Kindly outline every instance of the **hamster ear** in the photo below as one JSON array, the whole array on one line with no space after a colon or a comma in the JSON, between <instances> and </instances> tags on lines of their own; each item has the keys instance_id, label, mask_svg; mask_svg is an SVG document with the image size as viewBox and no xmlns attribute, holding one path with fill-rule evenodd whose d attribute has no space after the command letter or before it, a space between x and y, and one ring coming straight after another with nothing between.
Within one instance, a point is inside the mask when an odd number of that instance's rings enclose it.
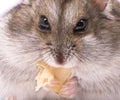
<instances>
[{"instance_id":1,"label":"hamster ear","mask_svg":"<svg viewBox=\"0 0 120 100\"><path fill-rule=\"evenodd\" d=\"M95 7L96 8L101 11L103 11L106 7L108 3L109 0L91 0L93 4Z\"/></svg>"}]
</instances>

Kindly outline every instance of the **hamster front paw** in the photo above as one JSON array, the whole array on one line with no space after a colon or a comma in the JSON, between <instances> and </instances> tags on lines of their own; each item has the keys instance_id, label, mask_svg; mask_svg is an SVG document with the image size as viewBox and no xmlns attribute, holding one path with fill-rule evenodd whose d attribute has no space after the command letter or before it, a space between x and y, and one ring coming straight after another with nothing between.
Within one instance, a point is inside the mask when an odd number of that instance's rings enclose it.
<instances>
[{"instance_id":1,"label":"hamster front paw","mask_svg":"<svg viewBox=\"0 0 120 100\"><path fill-rule=\"evenodd\" d=\"M63 84L63 86L59 93L59 95L65 98L66 98L70 99L75 97L77 93L77 86L78 80L75 78L70 79L64 86ZM51 83L45 86L47 88L51 90L51 89L59 86L59 82L55 81L52 81Z\"/></svg>"},{"instance_id":2,"label":"hamster front paw","mask_svg":"<svg viewBox=\"0 0 120 100\"><path fill-rule=\"evenodd\" d=\"M69 98L74 98L76 96L77 92L77 84L78 82L76 78L73 78L69 80L63 87L60 92L60 94L62 97Z\"/></svg>"}]
</instances>

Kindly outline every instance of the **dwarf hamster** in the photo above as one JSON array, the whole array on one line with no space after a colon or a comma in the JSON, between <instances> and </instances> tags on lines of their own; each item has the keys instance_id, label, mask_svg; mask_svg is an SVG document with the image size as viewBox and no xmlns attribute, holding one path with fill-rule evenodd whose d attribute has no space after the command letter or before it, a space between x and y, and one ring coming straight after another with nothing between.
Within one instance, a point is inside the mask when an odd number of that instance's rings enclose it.
<instances>
[{"instance_id":1,"label":"dwarf hamster","mask_svg":"<svg viewBox=\"0 0 120 100\"><path fill-rule=\"evenodd\" d=\"M72 70L73 76L77 77L78 81L78 85L77 87L78 91L77 94L73 100L120 100L120 8L118 0L27 0L27 4L24 0L22 3L15 7L7 13L4 17L0 18L0 100L5 100L10 96L15 96L16 100L45 100L43 99L52 100L64 100L64 98L59 97L47 90L42 89L38 92L35 92L35 87L36 83L35 78L38 71L36 67L36 63L41 60L43 60L50 65L56 67L71 68Z\"/></svg>"}]
</instances>

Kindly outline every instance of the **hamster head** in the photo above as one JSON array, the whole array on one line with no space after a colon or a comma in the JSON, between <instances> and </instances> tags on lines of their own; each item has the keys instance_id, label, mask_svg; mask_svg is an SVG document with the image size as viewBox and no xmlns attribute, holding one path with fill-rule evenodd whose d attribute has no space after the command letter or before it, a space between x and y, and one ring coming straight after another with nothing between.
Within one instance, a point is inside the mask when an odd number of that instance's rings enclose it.
<instances>
[{"instance_id":1,"label":"hamster head","mask_svg":"<svg viewBox=\"0 0 120 100\"><path fill-rule=\"evenodd\" d=\"M117 44L115 46L114 43L117 43L117 38L114 34L117 34L119 29L117 27L118 24L112 24L115 23L115 19L111 19L106 15L104 13L105 10L108 2L108 0L34 0L29 3L25 4L22 4L10 11L10 16L8 22L8 28L9 32L7 34L11 43L16 44L13 47L15 51L10 51L11 55L13 54L18 57L11 60L17 59L21 59L18 61L22 62L23 60L27 62L35 62L39 60L43 60L49 64L56 67L62 67L66 68L77 67L79 63L80 64L85 64L93 62L97 64L105 64L106 62L112 54L113 50L116 48L118 48Z\"/></svg>"}]
</instances>

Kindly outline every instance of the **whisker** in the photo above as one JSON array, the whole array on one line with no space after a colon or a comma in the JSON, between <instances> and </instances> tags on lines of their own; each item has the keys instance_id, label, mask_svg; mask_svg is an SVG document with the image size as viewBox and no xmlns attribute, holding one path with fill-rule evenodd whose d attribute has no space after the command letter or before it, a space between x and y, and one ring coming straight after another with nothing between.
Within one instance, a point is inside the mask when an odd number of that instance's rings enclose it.
<instances>
[{"instance_id":1,"label":"whisker","mask_svg":"<svg viewBox=\"0 0 120 100\"><path fill-rule=\"evenodd\" d=\"M84 62L84 60L82 56L75 53L72 53L72 55L76 57L80 62Z\"/></svg>"},{"instance_id":2,"label":"whisker","mask_svg":"<svg viewBox=\"0 0 120 100\"><path fill-rule=\"evenodd\" d=\"M48 53L45 55L44 54L44 58L46 61L50 61L50 59L51 53L50 52Z\"/></svg>"},{"instance_id":3,"label":"whisker","mask_svg":"<svg viewBox=\"0 0 120 100\"><path fill-rule=\"evenodd\" d=\"M45 51L47 52L42 53L42 55L48 55L46 54L51 52L49 51Z\"/></svg>"}]
</instances>

